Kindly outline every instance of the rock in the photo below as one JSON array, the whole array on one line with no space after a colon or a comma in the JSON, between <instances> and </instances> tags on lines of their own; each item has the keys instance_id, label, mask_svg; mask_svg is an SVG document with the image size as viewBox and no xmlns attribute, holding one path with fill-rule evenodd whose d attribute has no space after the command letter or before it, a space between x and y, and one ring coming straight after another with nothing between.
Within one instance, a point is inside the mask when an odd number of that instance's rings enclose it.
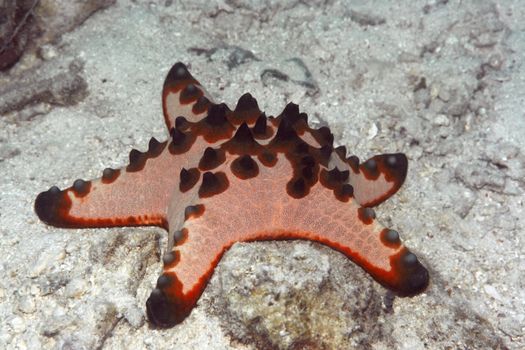
<instances>
[{"instance_id":1,"label":"rock","mask_svg":"<svg viewBox=\"0 0 525 350\"><path fill-rule=\"evenodd\" d=\"M322 246L306 242L277 242L263 243L236 244L225 256L219 266L209 288L211 295L206 296L214 301L209 306L214 314L221 319L224 329L240 342L257 344L258 348L286 349L295 348L308 344L314 348L344 348L348 343L365 344L371 343L367 339L384 312L382 308L382 297L369 277L359 268L342 255Z\"/></svg>"},{"instance_id":2,"label":"rock","mask_svg":"<svg viewBox=\"0 0 525 350\"><path fill-rule=\"evenodd\" d=\"M35 32L33 15L33 11L38 1L20 1L8 0L0 2L0 71L8 69L15 64L23 53L31 36Z\"/></svg>"},{"instance_id":3,"label":"rock","mask_svg":"<svg viewBox=\"0 0 525 350\"><path fill-rule=\"evenodd\" d=\"M11 68L19 60L27 46L31 53L38 52L38 48L52 41L56 41L65 33L72 30L83 22L96 11L113 5L116 0L103 0L87 1L75 0L71 1L55 0L36 0L16 1L8 0L0 3L0 71ZM57 54L48 55L44 54L41 56L48 59Z\"/></svg>"},{"instance_id":4,"label":"rock","mask_svg":"<svg viewBox=\"0 0 525 350\"><path fill-rule=\"evenodd\" d=\"M50 62L37 69L30 70L19 79L10 80L0 86L0 115L15 111L21 110L29 106L33 106L38 103L45 103L53 105L75 105L87 96L87 85L82 75L83 63L78 60L72 60L65 67L50 69Z\"/></svg>"},{"instance_id":5,"label":"rock","mask_svg":"<svg viewBox=\"0 0 525 350\"><path fill-rule=\"evenodd\" d=\"M26 314L30 314L34 313L36 308L35 305L34 299L28 296L24 296L20 299L19 303L19 307L18 307L20 311Z\"/></svg>"}]
</instances>

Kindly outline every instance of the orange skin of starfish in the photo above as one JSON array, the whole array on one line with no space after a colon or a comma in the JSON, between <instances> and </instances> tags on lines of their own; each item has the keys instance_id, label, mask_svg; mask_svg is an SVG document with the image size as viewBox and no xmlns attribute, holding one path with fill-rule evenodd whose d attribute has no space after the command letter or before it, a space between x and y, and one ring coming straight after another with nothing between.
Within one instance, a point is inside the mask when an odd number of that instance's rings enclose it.
<instances>
[{"instance_id":1,"label":"orange skin of starfish","mask_svg":"<svg viewBox=\"0 0 525 350\"><path fill-rule=\"evenodd\" d=\"M425 290L429 281L428 272L413 253L403 246L397 232L381 226L376 220L372 207L381 203L400 189L406 177L408 160L401 153L378 155L361 164L356 156L347 157L345 147L333 148L333 136L327 127L315 129L308 126L306 113L300 113L297 105L290 103L278 117L268 117L259 110L256 100L249 94L243 94L233 112L224 104L215 104L202 86L189 72L184 64L176 63L169 72L164 84L162 98L164 117L171 138L162 143L152 138L146 152L130 151L130 164L119 170L105 169L100 179L90 181L76 180L72 186L62 191L55 187L39 194L35 202L35 211L41 220L53 226L75 228L125 226L160 226L168 231L169 243L163 258L163 272L147 302L147 311L150 322L160 327L169 327L183 321L195 306L223 253L237 241L305 239L321 243L341 252L361 267L378 282L400 296L413 296Z\"/></svg>"}]
</instances>

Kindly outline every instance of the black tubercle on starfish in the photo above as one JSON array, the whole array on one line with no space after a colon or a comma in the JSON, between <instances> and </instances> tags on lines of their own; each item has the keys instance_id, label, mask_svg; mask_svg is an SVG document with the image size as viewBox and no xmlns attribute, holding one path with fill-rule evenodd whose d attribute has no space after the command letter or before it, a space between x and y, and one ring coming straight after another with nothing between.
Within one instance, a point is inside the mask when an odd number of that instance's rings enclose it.
<instances>
[{"instance_id":1,"label":"black tubercle on starfish","mask_svg":"<svg viewBox=\"0 0 525 350\"><path fill-rule=\"evenodd\" d=\"M175 245L180 244L187 235L183 230L175 230L173 234L173 241ZM187 211L186 216L189 217L193 214L193 212L197 210L196 207L192 207L187 207Z\"/></svg>"},{"instance_id":2,"label":"black tubercle on starfish","mask_svg":"<svg viewBox=\"0 0 525 350\"><path fill-rule=\"evenodd\" d=\"M376 216L375 211L371 208L366 207L362 207L358 209L358 216L359 218L363 223L368 225L372 223Z\"/></svg>"},{"instance_id":3,"label":"black tubercle on starfish","mask_svg":"<svg viewBox=\"0 0 525 350\"><path fill-rule=\"evenodd\" d=\"M381 233L381 240L384 244L389 246L395 248L399 247L401 244L399 233L397 231L390 229L384 229Z\"/></svg>"},{"instance_id":4,"label":"black tubercle on starfish","mask_svg":"<svg viewBox=\"0 0 525 350\"><path fill-rule=\"evenodd\" d=\"M185 210L184 214L185 216L185 220L188 220L192 218L196 218L200 216L204 213L205 209L204 205L199 204L197 205L191 205L186 207Z\"/></svg>"},{"instance_id":5,"label":"black tubercle on starfish","mask_svg":"<svg viewBox=\"0 0 525 350\"><path fill-rule=\"evenodd\" d=\"M333 135L328 127L324 126L314 131L313 130L312 134L316 140L322 146L328 146L333 147L334 136Z\"/></svg>"},{"instance_id":6,"label":"black tubercle on starfish","mask_svg":"<svg viewBox=\"0 0 525 350\"><path fill-rule=\"evenodd\" d=\"M346 155L347 151L345 146L339 146L334 149L337 154L340 158L342 161L346 160Z\"/></svg>"},{"instance_id":7,"label":"black tubercle on starfish","mask_svg":"<svg viewBox=\"0 0 525 350\"><path fill-rule=\"evenodd\" d=\"M404 248L394 260L393 258L393 266L395 270L401 272L400 283L403 286L396 292L400 296L412 296L418 294L424 290L425 290L428 285L429 277L427 269L422 265L419 262L416 256L405 248Z\"/></svg>"},{"instance_id":8,"label":"black tubercle on starfish","mask_svg":"<svg viewBox=\"0 0 525 350\"><path fill-rule=\"evenodd\" d=\"M200 89L199 90L195 84L189 84L181 91L180 98L180 102L183 104L188 104L194 102L202 96L203 96L203 92Z\"/></svg>"},{"instance_id":9,"label":"black tubercle on starfish","mask_svg":"<svg viewBox=\"0 0 525 350\"><path fill-rule=\"evenodd\" d=\"M210 100L206 97L204 96L200 96L195 103L192 108L192 112L196 114L200 114L203 113L209 109L209 108L212 104Z\"/></svg>"},{"instance_id":10,"label":"black tubercle on starfish","mask_svg":"<svg viewBox=\"0 0 525 350\"><path fill-rule=\"evenodd\" d=\"M236 113L239 113L247 111L252 111L256 110L259 111L259 108L256 99L249 93L244 93L239 99L236 107L235 110Z\"/></svg>"},{"instance_id":11,"label":"black tubercle on starfish","mask_svg":"<svg viewBox=\"0 0 525 350\"><path fill-rule=\"evenodd\" d=\"M281 150L283 149L287 149L290 144L297 144L299 139L299 138L292 124L289 119L283 118L280 122L276 133L274 137L271 141L271 145L276 148Z\"/></svg>"},{"instance_id":12,"label":"black tubercle on starfish","mask_svg":"<svg viewBox=\"0 0 525 350\"><path fill-rule=\"evenodd\" d=\"M379 173L376 160L374 159L370 159L368 160L362 164L363 169L365 170L364 174L369 178L376 179L379 175Z\"/></svg>"},{"instance_id":13,"label":"black tubercle on starfish","mask_svg":"<svg viewBox=\"0 0 525 350\"><path fill-rule=\"evenodd\" d=\"M175 155L184 153L188 151L194 143L196 136L192 133L183 132L177 128L171 128L171 141L169 144L169 149L170 153Z\"/></svg>"},{"instance_id":14,"label":"black tubercle on starfish","mask_svg":"<svg viewBox=\"0 0 525 350\"><path fill-rule=\"evenodd\" d=\"M40 220L58 227L69 227L68 223L62 219L63 213L68 211L70 206L70 200L65 195L57 186L53 186L47 191L40 193L35 200L35 208L39 208L37 214Z\"/></svg>"},{"instance_id":15,"label":"black tubercle on starfish","mask_svg":"<svg viewBox=\"0 0 525 350\"><path fill-rule=\"evenodd\" d=\"M338 200L345 202L346 202L351 198L353 197L354 191L353 186L345 183L338 187L334 189L334 194Z\"/></svg>"},{"instance_id":16,"label":"black tubercle on starfish","mask_svg":"<svg viewBox=\"0 0 525 350\"><path fill-rule=\"evenodd\" d=\"M225 153L222 149L215 149L211 147L207 147L204 152L202 157L199 162L199 169L203 171L210 170L214 169L220 165L226 160Z\"/></svg>"},{"instance_id":17,"label":"black tubercle on starfish","mask_svg":"<svg viewBox=\"0 0 525 350\"><path fill-rule=\"evenodd\" d=\"M179 186L179 190L183 193L188 191L194 187L198 181L200 177L200 171L196 168L192 168L188 169L182 168L180 172L179 179L180 179Z\"/></svg>"},{"instance_id":18,"label":"black tubercle on starfish","mask_svg":"<svg viewBox=\"0 0 525 350\"><path fill-rule=\"evenodd\" d=\"M176 256L174 252L169 252L165 253L162 259L164 267L165 266L169 266L173 264L176 260Z\"/></svg>"},{"instance_id":19,"label":"black tubercle on starfish","mask_svg":"<svg viewBox=\"0 0 525 350\"><path fill-rule=\"evenodd\" d=\"M105 168L103 171L101 182L105 184L109 184L116 180L120 174L120 169Z\"/></svg>"},{"instance_id":20,"label":"black tubercle on starfish","mask_svg":"<svg viewBox=\"0 0 525 350\"><path fill-rule=\"evenodd\" d=\"M250 129L244 121L237 129L235 133L232 138L221 145L220 147L231 154L248 154L255 155L261 153L263 148L254 138L252 133Z\"/></svg>"},{"instance_id":21,"label":"black tubercle on starfish","mask_svg":"<svg viewBox=\"0 0 525 350\"><path fill-rule=\"evenodd\" d=\"M182 131L186 130L189 126L189 124L186 118L182 116L178 116L175 120L175 129Z\"/></svg>"},{"instance_id":22,"label":"black tubercle on starfish","mask_svg":"<svg viewBox=\"0 0 525 350\"><path fill-rule=\"evenodd\" d=\"M223 192L228 188L229 182L227 177L224 172L215 172L217 173L209 172L205 172L202 177L202 182L198 192L199 198L205 198L213 196L219 194Z\"/></svg>"},{"instance_id":23,"label":"black tubercle on starfish","mask_svg":"<svg viewBox=\"0 0 525 350\"><path fill-rule=\"evenodd\" d=\"M266 138L271 136L271 130L267 125L267 119L265 115L261 113L257 119L255 124L252 129L253 135L258 138Z\"/></svg>"},{"instance_id":24,"label":"black tubercle on starfish","mask_svg":"<svg viewBox=\"0 0 525 350\"><path fill-rule=\"evenodd\" d=\"M326 169L322 169L320 179L322 184L326 187L330 189L335 189L338 187L343 185L348 180L349 176L349 170L341 171L337 168L332 168L334 169L327 171Z\"/></svg>"},{"instance_id":25,"label":"black tubercle on starfish","mask_svg":"<svg viewBox=\"0 0 525 350\"><path fill-rule=\"evenodd\" d=\"M91 186L91 182L88 182L81 179L77 179L73 184L73 188L77 196L82 197L88 194Z\"/></svg>"},{"instance_id":26,"label":"black tubercle on starfish","mask_svg":"<svg viewBox=\"0 0 525 350\"><path fill-rule=\"evenodd\" d=\"M179 62L173 65L168 74L165 80L164 87L165 90L171 88L178 88L183 83L196 83L195 79L191 75L184 64Z\"/></svg>"},{"instance_id":27,"label":"black tubercle on starfish","mask_svg":"<svg viewBox=\"0 0 525 350\"><path fill-rule=\"evenodd\" d=\"M236 125L244 122L252 124L261 113L258 106L256 99L249 93L245 93L239 98L238 102L231 119L232 123Z\"/></svg>"},{"instance_id":28,"label":"black tubercle on starfish","mask_svg":"<svg viewBox=\"0 0 525 350\"><path fill-rule=\"evenodd\" d=\"M222 104L213 105L209 108L207 116L204 119L205 122L211 126L221 126L228 122L227 117L226 119L226 114L229 110L229 109L224 103L220 103Z\"/></svg>"},{"instance_id":29,"label":"black tubercle on starfish","mask_svg":"<svg viewBox=\"0 0 525 350\"><path fill-rule=\"evenodd\" d=\"M357 173L359 170L360 161L358 157L354 155L352 155L346 159L347 163L351 168L353 171Z\"/></svg>"},{"instance_id":30,"label":"black tubercle on starfish","mask_svg":"<svg viewBox=\"0 0 525 350\"><path fill-rule=\"evenodd\" d=\"M246 154L235 159L231 164L231 170L233 174L239 178L244 180L252 178L258 175L259 169L257 162L254 161L250 155Z\"/></svg>"}]
</instances>

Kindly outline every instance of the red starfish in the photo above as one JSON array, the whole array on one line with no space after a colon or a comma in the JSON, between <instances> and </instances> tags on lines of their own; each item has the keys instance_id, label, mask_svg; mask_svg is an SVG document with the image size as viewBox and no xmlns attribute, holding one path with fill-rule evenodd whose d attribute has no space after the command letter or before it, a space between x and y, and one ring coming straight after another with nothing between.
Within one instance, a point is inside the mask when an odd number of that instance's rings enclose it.
<instances>
[{"instance_id":1,"label":"red starfish","mask_svg":"<svg viewBox=\"0 0 525 350\"><path fill-rule=\"evenodd\" d=\"M232 112L225 104L214 104L205 90L181 62L171 68L164 83L163 96L164 117L171 136L170 140L162 143L152 138L147 152L130 151L130 164L121 170L105 169L101 179L90 181L76 180L72 187L62 191L55 187L39 194L35 202L35 211L42 221L57 227L93 227L153 225L165 228L169 233L169 246L163 258L164 270L147 302L148 318L156 325L166 327L179 323L189 314L199 298L223 253L235 242L262 240L304 239L319 242L341 252L364 269L377 281L400 296L411 296L423 291L428 286L428 272L400 241L398 233L377 224L372 207L384 201L397 191L405 180L407 169L407 160L404 154L385 154L376 156L361 164L356 156L346 158L346 147L333 148L333 136L328 128L313 129L308 126L306 113L300 113L297 105L290 103L278 117L266 117L250 94L243 95Z\"/></svg>"}]
</instances>

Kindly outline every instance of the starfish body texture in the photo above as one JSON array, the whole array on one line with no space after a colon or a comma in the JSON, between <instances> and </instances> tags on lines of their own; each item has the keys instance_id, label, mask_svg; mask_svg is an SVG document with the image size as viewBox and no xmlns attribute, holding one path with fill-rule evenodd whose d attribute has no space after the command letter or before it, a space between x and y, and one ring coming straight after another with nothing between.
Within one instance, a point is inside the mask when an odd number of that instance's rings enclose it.
<instances>
[{"instance_id":1,"label":"starfish body texture","mask_svg":"<svg viewBox=\"0 0 525 350\"><path fill-rule=\"evenodd\" d=\"M169 141L161 142L151 138L147 152L131 150L128 165L121 169L105 169L100 179L90 181L76 180L71 187L61 190L54 186L36 197L35 210L41 220L53 226L74 228L154 225L166 229L169 235L168 247L163 257L163 272L147 302L147 313L150 321L160 327L170 327L185 319L197 302L222 255L234 242L264 240L305 239L324 244L342 253L364 269L378 282L400 296L413 296L425 290L428 284L428 273L413 253L403 246L396 231L381 226L375 219L373 207L381 203L397 191L405 180L407 169L407 158L401 153L376 155L361 164L356 156L347 157L345 147L333 147L333 136L328 127L309 128L306 115L293 103L288 104L278 117L268 117L260 111L256 100L249 94L243 94L234 110L216 103L182 63L176 63L169 72L164 84L162 101L165 122L170 133Z\"/></svg>"}]
</instances>

